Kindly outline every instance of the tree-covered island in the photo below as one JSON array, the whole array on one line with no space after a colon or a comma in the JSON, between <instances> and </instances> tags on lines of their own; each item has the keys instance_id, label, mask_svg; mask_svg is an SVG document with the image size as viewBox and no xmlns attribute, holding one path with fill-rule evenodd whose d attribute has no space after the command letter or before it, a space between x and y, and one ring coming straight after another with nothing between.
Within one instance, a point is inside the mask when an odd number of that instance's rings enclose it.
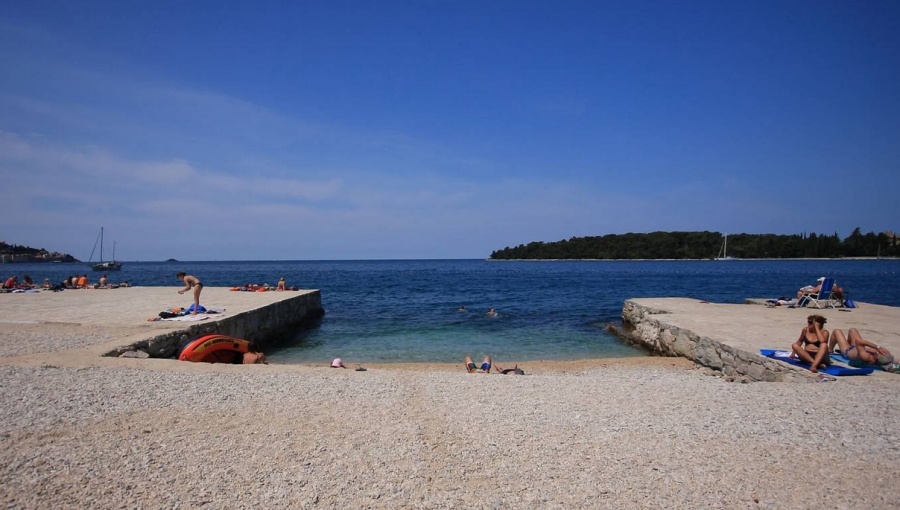
<instances>
[{"instance_id":1,"label":"tree-covered island","mask_svg":"<svg viewBox=\"0 0 900 510\"><path fill-rule=\"evenodd\" d=\"M722 252L726 236L718 232L665 232L610 234L602 236L579 237L553 242L532 242L491 252L490 260L552 259L571 260L599 259L603 260L670 259L711 259L724 256L743 259L839 258L866 257L900 257L900 239L892 232L862 234L857 227L846 239L841 239L838 234L824 235L814 233L785 235L767 234L731 234L727 236L727 254Z\"/></svg>"}]
</instances>

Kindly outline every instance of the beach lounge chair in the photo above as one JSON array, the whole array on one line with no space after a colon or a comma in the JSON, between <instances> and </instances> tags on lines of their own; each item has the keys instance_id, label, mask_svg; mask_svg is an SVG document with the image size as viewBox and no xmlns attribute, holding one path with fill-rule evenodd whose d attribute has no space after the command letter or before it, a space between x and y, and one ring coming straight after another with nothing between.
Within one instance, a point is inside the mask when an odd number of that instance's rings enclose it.
<instances>
[{"instance_id":1,"label":"beach lounge chair","mask_svg":"<svg viewBox=\"0 0 900 510\"><path fill-rule=\"evenodd\" d=\"M835 284L835 278L828 277L824 279L821 284L820 288L818 292L803 295L797 306L808 306L811 302L817 309L828 308L836 308L843 305L842 301L835 296L833 291Z\"/></svg>"}]
</instances>

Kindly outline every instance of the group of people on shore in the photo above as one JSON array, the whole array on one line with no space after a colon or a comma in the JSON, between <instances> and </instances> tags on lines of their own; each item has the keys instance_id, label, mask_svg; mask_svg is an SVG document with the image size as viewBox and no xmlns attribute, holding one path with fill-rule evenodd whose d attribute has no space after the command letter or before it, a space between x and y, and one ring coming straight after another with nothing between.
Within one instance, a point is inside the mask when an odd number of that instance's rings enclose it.
<instances>
[{"instance_id":1,"label":"group of people on shore","mask_svg":"<svg viewBox=\"0 0 900 510\"><path fill-rule=\"evenodd\" d=\"M26 290L34 288L33 282L31 280L30 276L26 274L23 279L23 282L20 282L17 275L10 276L8 279L6 279L2 285L2 289L6 291L19 290Z\"/></svg>"},{"instance_id":2,"label":"group of people on shore","mask_svg":"<svg viewBox=\"0 0 900 510\"><path fill-rule=\"evenodd\" d=\"M103 273L96 283L91 283L87 275L88 274L74 275L64 279L58 286L53 286L48 279L44 279L43 288L53 290L70 289L112 289L122 287L130 287L131 285L127 280L119 283L114 283L110 282L107 273Z\"/></svg>"},{"instance_id":3,"label":"group of people on shore","mask_svg":"<svg viewBox=\"0 0 900 510\"><path fill-rule=\"evenodd\" d=\"M296 291L300 289L295 286L291 287L287 286L286 282L284 277L281 277L275 286L271 286L267 283L261 284L263 285L250 283L244 285L231 287L230 291L256 292L279 291L285 291L289 290Z\"/></svg>"},{"instance_id":4,"label":"group of people on shore","mask_svg":"<svg viewBox=\"0 0 900 510\"><path fill-rule=\"evenodd\" d=\"M850 366L857 367L873 366L889 372L900 373L900 363L896 362L894 356L884 347L868 340L864 339L856 328L849 328L846 335L839 329L835 329L830 333L825 327L827 320L823 315L809 315L807 319L807 324L801 332L798 338L792 345L792 352L791 357L795 357L810 365L810 371L815 373L831 364L830 353L840 354L848 360Z\"/></svg>"},{"instance_id":5,"label":"group of people on shore","mask_svg":"<svg viewBox=\"0 0 900 510\"><path fill-rule=\"evenodd\" d=\"M525 375L525 371L516 365L512 368L503 369L493 364L490 356L485 356L480 366L476 365L470 356L466 355L464 360L465 364L465 368L468 373L473 373L488 374L492 372L507 375ZM334 358L330 366L332 368L342 368L346 369L347 367L341 358ZM355 370L359 371L365 371L366 369L360 367Z\"/></svg>"},{"instance_id":6,"label":"group of people on shore","mask_svg":"<svg viewBox=\"0 0 900 510\"><path fill-rule=\"evenodd\" d=\"M56 284L51 283L49 278L44 278L43 282L40 286L42 289L55 291L69 289L90 289L127 287L131 286L127 280L120 283L109 283L108 276L105 272L99 279L98 282L92 284L86 273L66 276L62 281ZM25 274L20 282L17 275L10 276L1 287L5 290L28 290L37 289L38 286L28 274Z\"/></svg>"}]
</instances>

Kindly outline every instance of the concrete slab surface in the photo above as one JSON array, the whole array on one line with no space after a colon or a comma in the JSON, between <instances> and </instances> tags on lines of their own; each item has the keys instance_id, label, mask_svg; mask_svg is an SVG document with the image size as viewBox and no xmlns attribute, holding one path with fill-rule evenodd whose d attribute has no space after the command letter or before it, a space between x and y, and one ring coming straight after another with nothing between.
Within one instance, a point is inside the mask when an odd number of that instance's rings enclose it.
<instances>
[{"instance_id":1,"label":"concrete slab surface","mask_svg":"<svg viewBox=\"0 0 900 510\"><path fill-rule=\"evenodd\" d=\"M190 307L193 298L187 293L181 296L177 292L182 286L167 287L134 287L111 289L71 289L59 292L43 291L36 293L0 293L0 323L49 324L57 323L117 327L144 327L152 332L182 329L191 322L165 321L147 321L158 316L159 312L172 307ZM313 291L309 290L291 291L245 292L235 291L222 287L203 287L200 304L207 308L225 308L224 313L205 315L211 321L261 307Z\"/></svg>"},{"instance_id":2,"label":"concrete slab surface","mask_svg":"<svg viewBox=\"0 0 900 510\"><path fill-rule=\"evenodd\" d=\"M845 332L852 327L860 331L862 337L885 347L896 356L900 356L900 308L858 302L859 307L854 309L789 308L784 306L768 307L757 304L726 304L706 302L687 298L636 298L631 300L642 306L665 312L655 318L670 325L685 329L746 352L759 353L760 349L790 349L790 345L800 336L809 315L823 315L827 320L825 328L830 332L836 328ZM900 375L876 371L876 375L887 375L900 382Z\"/></svg>"}]
</instances>

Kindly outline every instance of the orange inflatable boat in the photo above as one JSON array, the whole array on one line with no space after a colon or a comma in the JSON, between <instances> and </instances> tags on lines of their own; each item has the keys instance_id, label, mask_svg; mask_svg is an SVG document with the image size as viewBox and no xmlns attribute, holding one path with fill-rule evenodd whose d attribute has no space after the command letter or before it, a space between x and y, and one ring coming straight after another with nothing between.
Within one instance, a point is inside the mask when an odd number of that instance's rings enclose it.
<instances>
[{"instance_id":1,"label":"orange inflatable boat","mask_svg":"<svg viewBox=\"0 0 900 510\"><path fill-rule=\"evenodd\" d=\"M222 335L214 334L204 336L190 342L183 348L178 357L179 360L184 361L214 363L242 363L243 355L250 351L250 341Z\"/></svg>"}]
</instances>

